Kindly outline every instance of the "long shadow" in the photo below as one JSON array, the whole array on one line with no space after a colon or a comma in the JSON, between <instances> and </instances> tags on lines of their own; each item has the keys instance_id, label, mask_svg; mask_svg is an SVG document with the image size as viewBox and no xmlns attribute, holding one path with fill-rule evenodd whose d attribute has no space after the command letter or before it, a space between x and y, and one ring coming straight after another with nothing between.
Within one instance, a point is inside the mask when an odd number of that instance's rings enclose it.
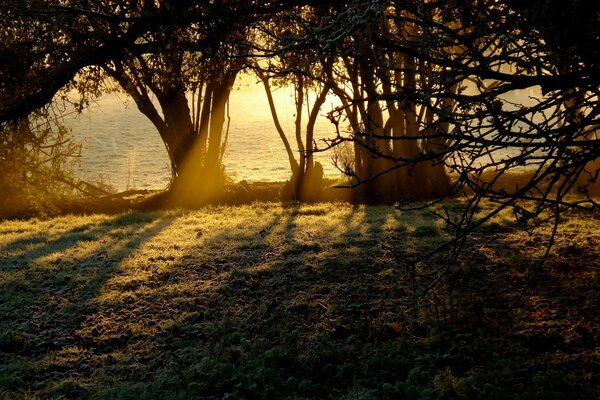
<instances>
[{"instance_id":1,"label":"long shadow","mask_svg":"<svg viewBox=\"0 0 600 400\"><path fill-rule=\"evenodd\" d=\"M15 314L4 313L2 324L20 329L27 335L13 357L32 358L30 369L18 374L8 388L28 384L26 376L35 376L46 397L155 398L410 398L431 397L433 390L446 391L447 398L502 398L496 393L519 390L536 384L532 376L510 362L543 368L526 357L534 353L542 359L554 351L575 351L578 345L591 347L596 333L582 326L573 345L533 330L521 332L506 306L512 296L504 289L515 282L514 264L530 262L515 242L504 241L506 232L486 232L487 237L467 248L460 264L422 306L417 322L426 328L422 330L411 329L411 293L403 259L411 260L435 241L445 240L439 226L425 215L400 213L391 208L341 206L333 218L323 205L304 205L262 210L258 204L251 219L239 219L231 208L210 208L199 212L195 220L186 219L193 213L135 224L96 249L41 292L41 300L15 307ZM162 243L171 247L155 251L143 245L175 223ZM46 319L32 330L46 349L30 345L26 327L42 317ZM526 301L535 302L537 297L552 298L549 286L540 287ZM471 383L486 387L489 392L451 392ZM76 269L98 279L89 283L75 280ZM54 254L43 247L37 250L36 259ZM531 302L523 313L526 317L540 308ZM135 256L138 268L128 269L124 262ZM67 304L51 304L57 290ZM110 237L111 226L105 226L95 233ZM43 276L49 280L57 273L53 269ZM585 302L588 311L597 309L590 301ZM51 388L58 381L64 384L59 388ZM57 243L65 252L71 247Z\"/></svg>"},{"instance_id":2,"label":"long shadow","mask_svg":"<svg viewBox=\"0 0 600 400\"><path fill-rule=\"evenodd\" d=\"M340 218L331 221L320 206L301 206L285 207L274 217L259 216L251 228L224 227L217 232L200 234L197 244L187 247L181 257L184 263L174 263L156 285L162 292L144 293L142 303L153 302L152 312L167 318L158 323L147 321L132 340L138 347L159 349L160 355L144 357L145 369L132 371L125 362L115 361L107 367L119 372L122 384L129 382L145 382L153 396L172 394L188 398L229 394L235 398L303 396L308 397L323 397L337 390L339 395L350 395L356 382L371 381L369 363L401 363L405 354L389 352L398 334L394 327L407 310L407 290L397 281L403 272L395 268L393 256L381 245L408 229L409 220L391 208L351 208ZM374 366L378 384L388 380L406 378L409 370ZM142 313L127 317L144 319ZM151 382L160 376L164 383ZM434 235L436 231L428 228L426 233Z\"/></svg>"},{"instance_id":3,"label":"long shadow","mask_svg":"<svg viewBox=\"0 0 600 400\"><path fill-rule=\"evenodd\" d=\"M76 226L61 234L61 238L49 239L48 233L42 234L37 234L33 236L25 235L19 235L24 237L15 239L0 246L0 250L9 253L19 250L23 250L23 254L40 251L39 255L43 255L44 249L49 250L55 248L60 251L70 246L70 242L77 241L85 241L94 240L93 234L85 232L94 227L95 223L87 222ZM111 222L104 221L101 225L110 225ZM50 247L51 244L60 247ZM34 223L33 228L36 228ZM100 227L96 227L98 230Z\"/></svg>"}]
</instances>

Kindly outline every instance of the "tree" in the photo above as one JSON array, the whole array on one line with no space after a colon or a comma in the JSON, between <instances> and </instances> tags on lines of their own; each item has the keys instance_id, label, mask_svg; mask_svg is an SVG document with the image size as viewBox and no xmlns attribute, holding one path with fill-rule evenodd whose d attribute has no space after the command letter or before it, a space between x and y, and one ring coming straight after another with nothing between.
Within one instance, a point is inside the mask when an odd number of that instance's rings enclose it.
<instances>
[{"instance_id":1,"label":"tree","mask_svg":"<svg viewBox=\"0 0 600 400\"><path fill-rule=\"evenodd\" d=\"M320 63L320 77L306 69L302 73L327 88L340 99L342 106L332 116L338 128L346 123L351 137L346 137L338 130L338 138L332 142L332 147L348 139L354 143L354 159L338 167L351 178L351 184L355 189L357 202L378 203L393 203L402 198L424 199L445 194L449 189L449 181L444 165L448 121L434 110L441 107L449 112L453 104L448 100L441 102L420 102L415 94L441 85L440 80L447 75L445 70L412 55L379 45L374 41L380 36L389 36L415 47L421 34L421 28L411 21L411 12L389 2L351 2L338 7L321 7L317 14L320 18L303 18L293 36L279 45L284 56L294 58L300 48L312 48L313 55L306 58L303 65ZM394 19L395 15L404 15L406 20Z\"/></svg>"},{"instance_id":2,"label":"tree","mask_svg":"<svg viewBox=\"0 0 600 400\"><path fill-rule=\"evenodd\" d=\"M294 53L271 57L261 64L255 63L253 70L264 86L275 127L286 149L292 175L290 180L283 189L283 198L304 201L318 200L323 188L323 166L314 160L314 152L317 151L315 137L315 126L331 88L326 79L327 70L331 70L333 62L324 58L315 63L315 57L310 49L297 49ZM302 31L297 21L306 18L313 21L320 15L319 7L301 7L281 14L269 21L265 21L256 28L260 32L258 40L266 48L277 46L279 38L297 35ZM298 158L296 157L285 132L280 123L277 108L272 95L272 86L289 87L293 88L295 105L294 120L294 136L297 148Z\"/></svg>"},{"instance_id":3,"label":"tree","mask_svg":"<svg viewBox=\"0 0 600 400\"><path fill-rule=\"evenodd\" d=\"M598 41L597 36L598 6L592 1L569 1L569 12L551 0L545 8L535 2L527 5L511 0L459 0L450 2L403 0L375 0L367 2L320 3L313 13L293 13L295 29L279 34L269 54L292 60L298 54L309 54L293 72L329 88L344 104L334 121L349 124L350 137L342 134L333 144L351 140L354 146L354 160L348 166L352 186L363 187L362 201L370 202L414 198L436 197L446 193L461 193L473 199L491 199L502 208L513 207L518 215L555 214L559 206L597 208L592 196L596 175L598 111ZM217 38L222 26L241 19L268 20L272 15L311 3L291 1L263 2L162 2L164 7L150 7L155 3L142 2L133 9L128 2L97 2L76 8L70 3L51 8L43 1L34 6L5 1L0 8L8 27L3 33L4 62L0 66L0 121L5 121L42 106L81 69L90 65L110 65L113 70L124 60L138 61L151 54L167 55L159 33L197 28L201 38ZM577 39L582 29L558 25L559 19L576 16L593 25L582 44ZM516 188L503 183L515 167L526 167L530 177ZM515 90L529 90L535 98L519 104L510 99ZM212 40L185 43L187 52L205 51ZM570 201L565 197L575 190L588 197L584 203ZM55 16L62 24L50 23ZM453 182L449 191L448 171ZM533 208L521 201L532 200Z\"/></svg>"},{"instance_id":4,"label":"tree","mask_svg":"<svg viewBox=\"0 0 600 400\"><path fill-rule=\"evenodd\" d=\"M550 137L557 127L564 136L577 131L585 137L595 130L596 68L593 63L583 63L583 58L571 62L553 46L520 15L502 1L487 1L427 2L405 1L370 2L365 6L350 3L345 10L330 18L325 28L313 26L311 34L298 38L298 42L313 47L320 43L322 51L334 48L342 61L331 80L339 85L333 91L346 98L344 109L352 126L356 125L354 141L376 156L396 161L386 143L398 143L396 154L402 153L400 149L413 148L404 161L415 166L427 160L450 160L445 165L458 173L459 185L473 186L474 181L467 178L475 169L481 171L498 165L481 161L493 152L504 151L508 148L539 150L551 142ZM505 97L513 91L537 87L543 88L534 106L512 105ZM539 157L523 158L533 152L509 157L510 163L538 163ZM355 166L356 172L365 169L365 160L360 157ZM374 141L383 140L383 145L369 145L366 139ZM528 135L520 124L525 123L532 134ZM405 135L393 135L394 128ZM584 143L577 139L577 150ZM534 137L545 142L533 143ZM392 169L403 168L396 163ZM403 121L396 114L404 114Z\"/></svg>"},{"instance_id":5,"label":"tree","mask_svg":"<svg viewBox=\"0 0 600 400\"><path fill-rule=\"evenodd\" d=\"M0 101L0 122L18 118L49 103L58 92L72 87L75 76L84 71L88 81L79 86L92 86L101 79L100 68L115 80L131 95L141 111L153 122L165 143L171 162L175 185L179 197L196 198L195 202L222 188L223 176L220 165L223 154L223 130L226 103L234 80L243 63L245 49L252 47L245 41L246 28L251 23L303 3L299 1L284 0L263 2L220 1L216 2L180 1L131 1L64 2L57 6L45 1L23 4L16 2L0 3L0 13L9 22L7 30L3 31L8 57L19 61L0 66L0 81L4 81ZM194 94L190 105L185 95L190 89ZM152 94L157 98L160 111L150 99ZM198 175L204 174L203 182L198 181ZM20 82L27 82L27 87L20 86ZM53 25L59 19L63 24Z\"/></svg>"},{"instance_id":6,"label":"tree","mask_svg":"<svg viewBox=\"0 0 600 400\"><path fill-rule=\"evenodd\" d=\"M201 203L208 200L218 198L222 192L224 184L224 173L222 169L222 160L225 145L223 136L227 102L235 79L242 66L243 59L236 52L244 38L233 39L232 35L243 35L243 30L233 28L228 36L216 38L201 52L186 51L192 43L202 40L192 33L175 30L160 33L160 39L153 38L153 42L161 42L161 50L148 54L132 54L128 57L103 66L103 70L120 85L123 90L133 98L138 108L155 126L165 144L171 163L171 168L174 181L173 190L177 201ZM236 43L231 46L227 42ZM151 99L156 98L157 104Z\"/></svg>"},{"instance_id":7,"label":"tree","mask_svg":"<svg viewBox=\"0 0 600 400\"><path fill-rule=\"evenodd\" d=\"M597 23L600 19L600 6L594 2L567 2L573 8L567 12L563 5L550 1L551 7L538 7L538 3L525 4L508 0L461 0L449 2L403 0L347 2L313 25L303 21L304 32L279 46L288 52L300 47L316 49L316 54L336 55L337 61L328 80L344 105L333 119L337 125L349 123L351 136L340 135L331 146L347 141L353 142L355 157L348 169L354 187L362 187L368 202L380 200L396 189L402 199L431 197L432 201L418 207L427 207L450 194L465 198L465 207L447 209L441 215L450 231L454 229L453 252L446 265L451 267L466 237L473 231L505 209L512 209L518 224L528 227L551 220L557 232L561 214L567 209L596 210L597 202L600 148L598 138L600 104ZM564 24L562 18L580 17L591 25L582 44L576 23ZM489 212L478 213L484 200L494 205ZM427 192L410 191L432 182ZM405 193L407 176L413 179Z\"/></svg>"},{"instance_id":8,"label":"tree","mask_svg":"<svg viewBox=\"0 0 600 400\"><path fill-rule=\"evenodd\" d=\"M108 10L100 4L82 9L70 8L71 4L66 2L64 6L55 6L49 1L22 2L18 1L0 2L0 17L4 24L0 30L1 56L2 62L0 66L0 123L25 117L31 113L50 104L59 91L71 83L76 74L85 67L92 65L100 65L112 59L121 57L124 50L136 47L136 40L150 28L149 21L138 21L134 16L124 11L118 2L108 3L114 9Z\"/></svg>"},{"instance_id":9,"label":"tree","mask_svg":"<svg viewBox=\"0 0 600 400\"><path fill-rule=\"evenodd\" d=\"M50 103L55 95L73 80L77 73L86 67L102 65L116 59L121 59L131 54L145 54L159 50L160 44L143 40L144 35L150 35L177 27L183 29L191 27L204 37L217 39L223 32L223 27L233 26L241 19L260 20L296 6L313 3L324 3L313 0L286 0L250 1L234 0L209 2L194 0L171 1L167 0L156 1L144 0L137 2L126 0L63 1L58 4L49 0L2 0L0 4L0 17L4 24L0 32L0 42L2 46L0 69L0 123L24 116ZM208 42L203 40L193 44L191 50L201 51Z\"/></svg>"}]
</instances>

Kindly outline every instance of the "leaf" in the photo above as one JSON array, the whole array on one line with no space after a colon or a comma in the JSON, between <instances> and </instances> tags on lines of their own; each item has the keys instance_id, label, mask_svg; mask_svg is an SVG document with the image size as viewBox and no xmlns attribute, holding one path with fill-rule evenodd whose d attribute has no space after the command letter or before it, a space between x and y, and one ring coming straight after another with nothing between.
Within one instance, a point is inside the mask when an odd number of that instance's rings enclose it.
<instances>
[{"instance_id":1,"label":"leaf","mask_svg":"<svg viewBox=\"0 0 600 400\"><path fill-rule=\"evenodd\" d=\"M389 323L386 323L385 326L387 328L392 332L396 334L398 334L402 332L403 328L402 324L401 324L398 322L393 322Z\"/></svg>"}]
</instances>

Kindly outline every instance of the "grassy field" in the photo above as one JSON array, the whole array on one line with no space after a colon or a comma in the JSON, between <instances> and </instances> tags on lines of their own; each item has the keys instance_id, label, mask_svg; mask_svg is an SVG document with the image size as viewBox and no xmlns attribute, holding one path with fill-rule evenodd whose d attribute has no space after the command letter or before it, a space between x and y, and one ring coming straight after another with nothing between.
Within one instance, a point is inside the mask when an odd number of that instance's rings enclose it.
<instances>
[{"instance_id":1,"label":"grassy field","mask_svg":"<svg viewBox=\"0 0 600 400\"><path fill-rule=\"evenodd\" d=\"M514 229L508 218L499 217L473 237L448 275L414 309L410 261L448 239L444 227L426 211L404 213L389 207L354 207L344 203L286 206L267 202L241 206L214 206L195 211L174 210L112 215L73 216L0 222L0 398L81 398L242 399L246 398L445 399L457 398L596 399L600 389L600 231L598 221L590 216L567 216L548 263L533 276L549 232L543 229L530 234ZM446 255L442 253L417 266L424 286Z\"/></svg>"}]
</instances>

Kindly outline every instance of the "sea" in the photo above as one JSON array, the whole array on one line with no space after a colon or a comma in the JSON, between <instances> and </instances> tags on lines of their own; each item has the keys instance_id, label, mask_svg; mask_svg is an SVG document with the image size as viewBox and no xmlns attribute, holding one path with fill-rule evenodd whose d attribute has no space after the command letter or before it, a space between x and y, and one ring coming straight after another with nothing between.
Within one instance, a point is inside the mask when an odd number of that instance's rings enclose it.
<instances>
[{"instance_id":1,"label":"sea","mask_svg":"<svg viewBox=\"0 0 600 400\"><path fill-rule=\"evenodd\" d=\"M74 141L82 144L82 152L74 167L75 177L88 182L109 184L117 191L132 189L164 189L169 185L171 177L168 157L163 143L157 131L151 123L137 108L132 99L122 93L109 93L97 98L83 112L64 116L63 123L71 130ZM254 182L283 182L290 178L291 172L285 148L275 127L263 86L250 76L242 75L235 85L229 100L229 132L224 159L224 168L231 180ZM297 151L295 136L295 115L294 92L293 87L279 87L272 91L279 119L293 149ZM323 107L315 127L315 137L318 148L326 148L326 140L336 136L336 129L325 115L341 103L333 96L329 96ZM315 159L322 163L326 178L340 178L341 174L334 164L331 150L315 153ZM534 98L539 96L539 88L531 90L510 92L506 97L507 104L535 104ZM308 120L308 109L304 109L303 121Z\"/></svg>"},{"instance_id":2,"label":"sea","mask_svg":"<svg viewBox=\"0 0 600 400\"><path fill-rule=\"evenodd\" d=\"M167 187L171 178L169 162L165 147L157 131L152 124L137 108L132 99L122 93L109 93L95 99L80 113L74 113L63 117L63 124L71 130L73 141L82 144L82 152L74 167L74 177L88 182L109 184L117 191L133 189L162 189ZM229 108L230 125L224 160L225 171L233 181L263 182L284 181L290 178L291 172L285 148L274 125L263 86L246 77L236 84L231 94ZM293 89L288 86L274 89L273 94L280 122L293 149L297 150L295 138L295 110ZM324 139L335 137L336 130L325 114L339 103L331 96L324 106L315 127L315 136L318 147L325 147ZM331 152L316 153L315 157L323 166L326 177L334 178L342 176L333 163Z\"/></svg>"}]
</instances>

